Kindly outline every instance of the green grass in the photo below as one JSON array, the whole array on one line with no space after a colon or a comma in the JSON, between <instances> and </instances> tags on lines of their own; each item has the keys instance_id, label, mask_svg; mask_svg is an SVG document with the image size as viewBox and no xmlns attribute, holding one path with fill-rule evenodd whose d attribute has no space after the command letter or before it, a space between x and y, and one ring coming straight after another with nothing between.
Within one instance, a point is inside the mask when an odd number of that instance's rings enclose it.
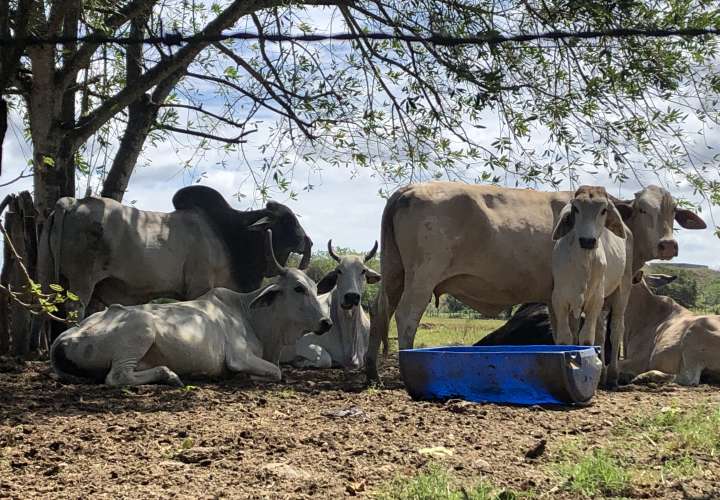
<instances>
[{"instance_id":1,"label":"green grass","mask_svg":"<svg viewBox=\"0 0 720 500\"><path fill-rule=\"evenodd\" d=\"M608 496L616 496L625 494L630 487L631 475L619 460L607 450L602 448L596 448L577 457L570 457L557 465L557 471L565 480L567 490L589 497Z\"/></svg>"},{"instance_id":2,"label":"green grass","mask_svg":"<svg viewBox=\"0 0 720 500\"><path fill-rule=\"evenodd\" d=\"M686 481L703 474L702 460L720 457L720 406L707 402L700 402L688 410L670 406L651 414L644 414L628 418L624 425L615 429L601 447L593 448L581 438L569 438L561 444L549 466L551 473L559 477L564 489L585 497L595 498L626 495L632 491L633 485L664 484L669 480Z\"/></svg>"},{"instance_id":3,"label":"green grass","mask_svg":"<svg viewBox=\"0 0 720 500\"><path fill-rule=\"evenodd\" d=\"M443 469L437 465L429 465L425 471L413 477L398 477L374 492L373 497L382 500L510 500L518 498L528 498L529 494L494 487L483 480L468 488L460 485Z\"/></svg>"},{"instance_id":4,"label":"green grass","mask_svg":"<svg viewBox=\"0 0 720 500\"><path fill-rule=\"evenodd\" d=\"M504 324L505 320L451 318L438 316L425 316L422 319L416 334L414 347L425 347L445 345L471 345ZM392 319L389 333L390 339L397 339L397 331L394 319ZM397 343L391 340L391 346L396 349Z\"/></svg>"},{"instance_id":5,"label":"green grass","mask_svg":"<svg viewBox=\"0 0 720 500\"><path fill-rule=\"evenodd\" d=\"M664 408L657 414L638 418L636 424L647 433L654 442L661 443L666 452L698 452L716 456L720 455L720 407L703 404L687 410L671 407Z\"/></svg>"}]
</instances>

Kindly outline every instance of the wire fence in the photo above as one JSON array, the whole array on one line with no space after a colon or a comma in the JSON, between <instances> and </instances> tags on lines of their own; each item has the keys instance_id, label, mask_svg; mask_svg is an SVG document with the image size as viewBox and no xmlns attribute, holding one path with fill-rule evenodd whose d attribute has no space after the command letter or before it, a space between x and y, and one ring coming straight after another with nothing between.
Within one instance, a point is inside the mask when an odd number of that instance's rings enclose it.
<instances>
[{"instance_id":1,"label":"wire fence","mask_svg":"<svg viewBox=\"0 0 720 500\"><path fill-rule=\"evenodd\" d=\"M719 28L618 28L605 30L569 31L557 30L531 34L504 34L494 31L477 34L473 36L457 37L434 33L425 35L379 32L320 34L282 34L243 32L210 34L202 33L188 35L176 32L144 37L114 36L98 33L76 36L52 36L0 37L0 47L21 47L45 45L62 45L82 43L130 45L145 44L161 44L170 46L197 43L211 43L229 40L254 40L266 42L308 42L369 40L384 41L393 40L442 46L485 45L528 42L546 40L610 38L644 37L652 38L716 36L720 34Z\"/></svg>"}]
</instances>

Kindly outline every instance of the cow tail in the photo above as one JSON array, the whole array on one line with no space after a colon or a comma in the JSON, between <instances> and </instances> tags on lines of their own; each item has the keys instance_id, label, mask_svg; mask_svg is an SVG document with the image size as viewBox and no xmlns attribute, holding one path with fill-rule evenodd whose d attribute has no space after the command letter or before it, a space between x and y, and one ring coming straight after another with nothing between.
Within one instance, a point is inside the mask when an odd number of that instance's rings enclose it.
<instances>
[{"instance_id":1,"label":"cow tail","mask_svg":"<svg viewBox=\"0 0 720 500\"><path fill-rule=\"evenodd\" d=\"M387 356L389 349L389 341L388 336L390 319L396 308L403 290L404 270L398 246L395 240L394 217L397 210L398 201L407 189L402 187L389 198L382 215L381 228L381 249L380 258L382 278L378 291L371 320L370 339L366 361L366 373L369 381L378 381L377 360L380 342L383 346L383 354Z\"/></svg>"},{"instance_id":2,"label":"cow tail","mask_svg":"<svg viewBox=\"0 0 720 500\"><path fill-rule=\"evenodd\" d=\"M37 280L43 291L47 292L49 284L57 282L53 272L56 268L50 247L50 234L55 224L55 210L51 213L43 226L38 243L37 266ZM31 325L31 337L35 346L42 347L42 334L48 326L47 321L43 316L34 316Z\"/></svg>"},{"instance_id":3,"label":"cow tail","mask_svg":"<svg viewBox=\"0 0 720 500\"><path fill-rule=\"evenodd\" d=\"M64 198L58 202L46 221L43 227L38 245L38 282L42 287L43 291L48 292L50 284L60 284L60 268L63 230L65 214L69 206ZM42 345L41 333L49 328L48 321L41 317L34 317L32 324L32 338ZM50 334L48 330L46 339L50 342Z\"/></svg>"}]
</instances>

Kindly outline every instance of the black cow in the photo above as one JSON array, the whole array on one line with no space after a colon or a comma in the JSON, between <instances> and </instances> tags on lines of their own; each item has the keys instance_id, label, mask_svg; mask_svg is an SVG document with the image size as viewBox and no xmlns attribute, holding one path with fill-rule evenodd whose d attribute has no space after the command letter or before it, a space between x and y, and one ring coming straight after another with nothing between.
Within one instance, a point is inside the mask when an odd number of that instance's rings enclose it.
<instances>
[{"instance_id":1,"label":"black cow","mask_svg":"<svg viewBox=\"0 0 720 500\"><path fill-rule=\"evenodd\" d=\"M503 326L490 333L473 345L477 346L518 345L550 345L554 344L547 305L540 303L527 303L521 305L518 309Z\"/></svg>"}]
</instances>

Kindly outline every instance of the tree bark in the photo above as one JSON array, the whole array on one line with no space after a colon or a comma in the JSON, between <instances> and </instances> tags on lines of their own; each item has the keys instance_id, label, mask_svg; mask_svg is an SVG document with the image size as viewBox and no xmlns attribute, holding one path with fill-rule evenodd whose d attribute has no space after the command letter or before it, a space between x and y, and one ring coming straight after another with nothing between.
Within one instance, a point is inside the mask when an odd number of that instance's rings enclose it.
<instances>
[{"instance_id":1,"label":"tree bark","mask_svg":"<svg viewBox=\"0 0 720 500\"><path fill-rule=\"evenodd\" d=\"M35 209L29 192L25 191L17 195L13 195L9 203L4 222L6 231L31 278L36 280L36 270L35 266L37 251L37 240L35 230ZM4 303L0 312L6 312L6 317L0 320L0 334L5 338L0 338L0 353L10 348L13 355L25 356L37 347L31 338L31 314L27 309L5 296L1 299ZM31 300L31 295L29 291L29 285L21 268L17 257L9 251L7 244L4 255L5 260L0 278L2 284L12 291L19 293L20 299L28 304Z\"/></svg>"}]
</instances>

